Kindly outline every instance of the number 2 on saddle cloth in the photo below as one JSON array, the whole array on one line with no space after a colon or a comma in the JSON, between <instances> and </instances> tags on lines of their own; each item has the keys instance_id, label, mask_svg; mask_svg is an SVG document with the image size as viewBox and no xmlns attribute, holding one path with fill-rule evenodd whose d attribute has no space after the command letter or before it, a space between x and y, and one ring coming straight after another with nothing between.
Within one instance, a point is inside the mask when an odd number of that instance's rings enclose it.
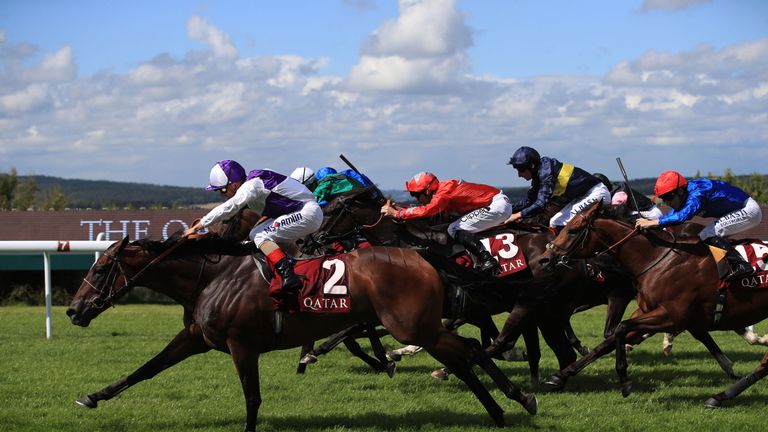
<instances>
[{"instance_id":1,"label":"number 2 on saddle cloth","mask_svg":"<svg viewBox=\"0 0 768 432\"><path fill-rule=\"evenodd\" d=\"M298 304L294 296L286 296L281 291L282 282L279 276L275 275L270 282L269 294L276 309L284 302L286 312L348 313L351 307L346 268L346 257L343 253L321 257L299 260L295 264L295 272L303 283L298 295Z\"/></svg>"},{"instance_id":2,"label":"number 2 on saddle cloth","mask_svg":"<svg viewBox=\"0 0 768 432\"><path fill-rule=\"evenodd\" d=\"M480 242L498 261L502 271L495 276L499 277L504 277L523 270L528 267L527 261L521 249L518 247L515 234L511 233L499 233L489 237L481 238ZM456 256L456 262L460 265L471 268L474 264L466 252Z\"/></svg>"}]
</instances>

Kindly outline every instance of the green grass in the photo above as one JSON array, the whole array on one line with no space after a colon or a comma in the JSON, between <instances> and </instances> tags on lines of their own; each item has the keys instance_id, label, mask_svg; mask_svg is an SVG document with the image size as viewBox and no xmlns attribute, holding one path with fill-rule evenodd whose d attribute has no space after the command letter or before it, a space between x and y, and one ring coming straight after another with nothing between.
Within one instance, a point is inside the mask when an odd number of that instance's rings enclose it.
<instances>
[{"instance_id":1,"label":"green grass","mask_svg":"<svg viewBox=\"0 0 768 432\"><path fill-rule=\"evenodd\" d=\"M92 410L75 405L74 401L127 375L157 353L181 328L181 310L179 306L130 305L108 310L84 330L69 324L62 307L54 308L53 339L45 340L43 307L0 307L0 423L3 431L206 431L241 430L244 419L243 395L233 366L228 355L212 352L191 358ZM768 418L768 379L754 385L723 410L704 410L703 401L732 383L700 345L685 333L676 340L674 355L668 359L660 354L660 336L655 336L629 354L630 374L635 383L635 392L625 400L618 390L612 355L601 360L570 381L566 393L550 393L538 388L539 415L531 417L495 389L491 392L506 412L507 423L519 431L608 431L765 430ZM259 431L471 431L496 429L480 404L456 377L440 383L428 375L439 364L425 353L402 360L393 379L372 372L341 347L308 368L306 376L295 375L298 349L265 354L260 360L263 403L259 415ZM713 336L734 362L737 373L744 374L755 368L765 348L749 346L733 333L718 332ZM590 347L598 344L605 308L598 308L574 317L575 330ZM525 362L498 362L509 377L529 391ZM550 350L543 350L542 379L556 371L556 362ZM397 343L386 337L385 346L395 347ZM490 379L481 374L481 380L490 386ZM768 330L765 322L758 325L758 330ZM471 329L463 330L464 335L474 335Z\"/></svg>"}]
</instances>

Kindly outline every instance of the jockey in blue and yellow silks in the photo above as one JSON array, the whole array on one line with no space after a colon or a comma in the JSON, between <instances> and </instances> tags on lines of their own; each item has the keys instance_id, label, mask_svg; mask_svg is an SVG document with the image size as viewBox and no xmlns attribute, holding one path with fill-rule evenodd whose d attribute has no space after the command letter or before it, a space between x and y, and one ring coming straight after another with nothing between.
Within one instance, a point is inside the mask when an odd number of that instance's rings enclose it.
<instances>
[{"instance_id":1,"label":"jockey in blue and yellow silks","mask_svg":"<svg viewBox=\"0 0 768 432\"><path fill-rule=\"evenodd\" d=\"M524 217L530 217L542 212L553 198L561 197L568 203L550 219L549 223L552 228L560 229L580 211L598 200L602 200L606 204L610 203L611 199L610 191L600 180L582 169L569 164L563 163L554 158L540 157L539 153L532 148L524 146L517 149L508 163L518 171L518 177L533 181L526 197L522 199L513 205L513 213L505 223L517 221Z\"/></svg>"}]
</instances>

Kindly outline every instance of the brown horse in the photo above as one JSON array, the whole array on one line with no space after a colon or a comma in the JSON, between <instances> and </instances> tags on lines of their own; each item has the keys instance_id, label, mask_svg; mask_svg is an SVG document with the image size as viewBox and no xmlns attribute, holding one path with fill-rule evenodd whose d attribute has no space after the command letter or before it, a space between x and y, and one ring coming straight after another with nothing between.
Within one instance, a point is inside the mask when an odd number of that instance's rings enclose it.
<instances>
[{"instance_id":1,"label":"brown horse","mask_svg":"<svg viewBox=\"0 0 768 432\"><path fill-rule=\"evenodd\" d=\"M525 290L533 296L518 296L512 288L509 295L494 304L485 303L481 312L477 307L471 308L473 324L492 323L488 314L511 311L503 329L489 349L489 353L496 354L522 334L526 343L532 383L538 383L538 360L540 356L536 326L540 327L545 340L555 353L562 369L577 359L564 330L570 327L568 320L576 306L602 304L608 296L609 310L604 331L607 336L618 323L628 303L634 296L629 278L620 272L606 273L606 283L595 282L585 269L584 263L574 263L572 271L565 274L554 275L538 264L538 257L544 253L546 244L555 237L549 230L532 232L517 228L513 229L519 246L528 260L529 268L522 277L516 274L503 278L512 285L524 278L537 283L534 288ZM342 195L330 203L324 210L325 220L318 232L307 241L307 246L311 247L360 235L373 244L403 247L426 248L446 256L453 255L456 251L445 230L434 229L422 220L399 222L380 216L381 202L362 189ZM483 233L492 236L496 230L490 230ZM510 227L502 227L503 232L510 232Z\"/></svg>"},{"instance_id":2,"label":"brown horse","mask_svg":"<svg viewBox=\"0 0 768 432\"><path fill-rule=\"evenodd\" d=\"M616 349L616 369L620 380L622 393L626 398L631 392L631 382L627 378L626 341L638 341L643 334L688 331L699 340L710 338L708 332L714 330L734 330L743 328L768 317L768 289L749 289L721 290L716 263L708 249L698 238L678 239L667 231L659 230L640 232L632 225L601 214L599 202L587 209L570 221L548 248L549 252L543 261L560 262L572 258L587 257L610 252L630 271L637 283L638 293L637 300L639 308L629 319L620 323L613 334L586 356L558 373L550 381L561 388L569 376L573 376L598 357ZM719 407L722 401L732 398L768 373L768 352L757 369L725 391L705 401L706 407ZM725 307L718 307L717 297L725 295Z\"/></svg>"},{"instance_id":3,"label":"brown horse","mask_svg":"<svg viewBox=\"0 0 768 432\"><path fill-rule=\"evenodd\" d=\"M328 335L358 323L381 323L399 342L420 344L433 356L456 372L480 401L497 425L504 425L503 411L472 371L472 365L477 364L487 372L506 396L518 402L532 415L537 411L536 397L523 393L507 379L475 341L451 334L441 326L444 286L436 271L415 251L395 248L369 248L346 255L346 267L352 309L351 313L331 314L296 313L284 315L281 336L275 339L276 316L268 292L268 283L259 270L249 248L238 243L201 239L162 243L147 241L129 243L127 238L110 247L91 269L66 312L74 325L86 326L137 283L167 295L184 307L183 329L159 354L128 376L77 401L81 405L95 409L97 402L110 399L130 387L193 355L213 349L231 354L242 384L246 409L245 431L254 431L261 401L258 362L260 354L273 350L295 347Z\"/></svg>"}]
</instances>

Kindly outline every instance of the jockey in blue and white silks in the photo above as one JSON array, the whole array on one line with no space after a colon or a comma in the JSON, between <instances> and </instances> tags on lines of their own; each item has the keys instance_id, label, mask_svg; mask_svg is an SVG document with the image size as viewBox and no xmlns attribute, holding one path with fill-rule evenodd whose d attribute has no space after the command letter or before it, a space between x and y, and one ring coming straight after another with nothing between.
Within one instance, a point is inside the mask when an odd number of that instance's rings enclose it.
<instances>
[{"instance_id":1,"label":"jockey in blue and white silks","mask_svg":"<svg viewBox=\"0 0 768 432\"><path fill-rule=\"evenodd\" d=\"M700 240L708 244L726 250L726 257L731 268L731 273L725 276L724 280L733 280L753 274L754 269L731 245L726 237L749 229L759 225L762 219L762 212L758 203L744 191L737 187L720 180L711 180L707 178L699 178L688 181L680 174L674 171L666 171L659 176L654 188L654 194L673 209L656 221L641 219L637 219L636 226L640 228L665 227L691 220L696 215L715 219L699 233Z\"/></svg>"},{"instance_id":2,"label":"jockey in blue and white silks","mask_svg":"<svg viewBox=\"0 0 768 432\"><path fill-rule=\"evenodd\" d=\"M294 293L301 285L293 270L293 264L290 258L286 257L280 246L296 240L314 232L322 225L323 214L311 191L295 179L270 170L253 170L243 179L239 173L233 178L220 168L225 163L234 161L223 161L216 164L211 172L211 184L207 189L220 191L229 199L213 209L183 234L188 235L198 230L233 217L245 206L267 219L253 228L250 232L249 236L272 264L283 279L282 289Z\"/></svg>"}]
</instances>

